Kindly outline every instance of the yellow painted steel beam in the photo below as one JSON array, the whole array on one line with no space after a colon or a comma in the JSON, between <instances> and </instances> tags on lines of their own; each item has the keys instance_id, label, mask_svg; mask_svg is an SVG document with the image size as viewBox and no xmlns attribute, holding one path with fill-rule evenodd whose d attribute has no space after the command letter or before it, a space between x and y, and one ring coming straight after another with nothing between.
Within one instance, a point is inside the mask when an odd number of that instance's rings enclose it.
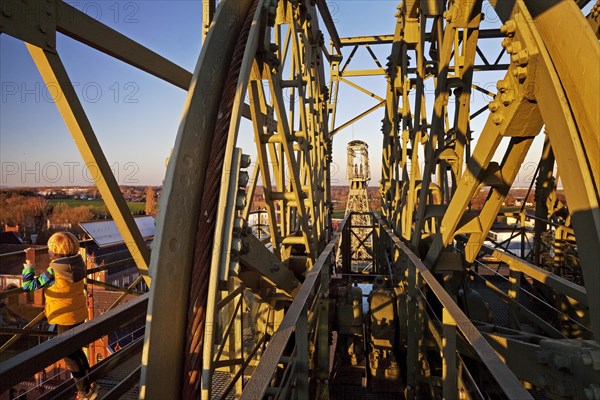
<instances>
[{"instance_id":1,"label":"yellow painted steel beam","mask_svg":"<svg viewBox=\"0 0 600 400\"><path fill-rule=\"evenodd\" d=\"M286 162L289 175L290 186L296 197L298 216L302 230L302 236L304 239L307 253L314 257L314 245L310 236L306 207L302 198L302 192L300 180L300 173L296 156L288 141L291 136L290 128L287 124L288 119L283 100L282 89L280 83L281 79L278 74L273 74L268 70L266 75L274 103L274 107L278 123L278 128L285 139L281 145Z\"/></svg>"},{"instance_id":2,"label":"yellow painted steel beam","mask_svg":"<svg viewBox=\"0 0 600 400\"><path fill-rule=\"evenodd\" d=\"M133 40L98 21L72 6L60 0L57 3L57 31L76 40L168 82L188 91L192 77L191 73Z\"/></svg>"},{"instance_id":3,"label":"yellow painted steel beam","mask_svg":"<svg viewBox=\"0 0 600 400\"><path fill-rule=\"evenodd\" d=\"M479 27L481 15L481 1L471 2L458 1L455 5L459 15L464 15L464 21L460 18L450 19L449 23L444 32L440 50L440 60L437 66L437 77L434 107L428 141L425 146L425 165L423 170L422 183L423 187L428 188L438 160L436 154L444 144L446 129L447 104L451 89L448 84L451 67L452 52L459 54L458 32L461 27ZM425 211L427 204L428 190L422 190L419 194L419 206L415 215L415 230L411 243L415 246L419 245L422 231L425 225ZM463 53L465 67L473 66L475 60L478 32L474 32L466 42ZM466 132L469 106L467 102L465 110L458 110L459 116L463 118L462 124L459 120L458 127ZM472 71L467 71L463 77L465 87L470 87L472 79ZM458 61L454 55L455 65ZM454 75L458 75L457 70Z\"/></svg>"},{"instance_id":4,"label":"yellow painted steel beam","mask_svg":"<svg viewBox=\"0 0 600 400\"><path fill-rule=\"evenodd\" d=\"M327 29L330 35L331 40L338 53L341 53L341 47L342 47L339 35L333 19L329 10L329 8L325 0L316 0L316 4Z\"/></svg>"},{"instance_id":5,"label":"yellow painted steel beam","mask_svg":"<svg viewBox=\"0 0 600 400\"><path fill-rule=\"evenodd\" d=\"M368 109L344 123L338 127L337 127L332 131L331 132L331 136L333 136L354 123L373 112L374 111L384 106L386 102L383 100L378 103L372 107Z\"/></svg>"},{"instance_id":6,"label":"yellow painted steel beam","mask_svg":"<svg viewBox=\"0 0 600 400\"><path fill-rule=\"evenodd\" d=\"M465 257L468 263L472 263L477 256L489 232L516 177L531 145L533 141L534 137L526 137L524 138L512 138L503 160L501 167L500 174L502 178L502 185L490 188L490 195L481 210L478 218L482 228L482 233L475 233L471 234L465 248Z\"/></svg>"},{"instance_id":7,"label":"yellow painted steel beam","mask_svg":"<svg viewBox=\"0 0 600 400\"><path fill-rule=\"evenodd\" d=\"M358 36L341 38L341 46L349 46L371 44L389 44L393 43L394 39L394 35L385 34L387 35Z\"/></svg>"},{"instance_id":8,"label":"yellow painted steel beam","mask_svg":"<svg viewBox=\"0 0 600 400\"><path fill-rule=\"evenodd\" d=\"M379 101L380 102L384 101L384 99L376 94L353 82L343 78L340 78L341 81L369 96Z\"/></svg>"},{"instance_id":9,"label":"yellow painted steel beam","mask_svg":"<svg viewBox=\"0 0 600 400\"><path fill-rule=\"evenodd\" d=\"M535 1L525 1L533 19L535 27L543 39L543 44L547 50L567 97L582 141L584 146L597 192L600 192L600 135L598 131L600 127L600 101L598 95L600 91L600 44L589 23L584 19L582 14L575 2L567 1L552 0L543 2Z\"/></svg>"},{"instance_id":10,"label":"yellow painted steel beam","mask_svg":"<svg viewBox=\"0 0 600 400\"><path fill-rule=\"evenodd\" d=\"M373 76L386 75L387 73L385 69L381 68L377 69L372 69L358 70L340 71L340 76L348 77L365 76Z\"/></svg>"},{"instance_id":11,"label":"yellow painted steel beam","mask_svg":"<svg viewBox=\"0 0 600 400\"><path fill-rule=\"evenodd\" d=\"M408 268L418 275L420 287L428 286L432 296L436 296L440 303L448 314L444 322L453 323L476 355L493 375L499 386L508 399L533 399L506 364L499 358L490 345L483 337L481 333L459 307L451 296L416 254L412 252L406 244L396 236L390 227L375 213L375 217L381 225L383 230L392 242L394 246L405 255ZM417 294L412 302L417 302Z\"/></svg>"},{"instance_id":12,"label":"yellow painted steel beam","mask_svg":"<svg viewBox=\"0 0 600 400\"><path fill-rule=\"evenodd\" d=\"M592 150L597 149L598 133L598 125L594 128L588 124L585 112L590 107L585 107L583 111L575 111L574 107L583 107L580 101L588 101L598 107L597 93L587 100L581 98L581 93L587 93L586 86L598 87L598 80L600 57L589 59L590 67L581 70L582 74L578 82L573 83L570 77L564 79L582 91L574 94L574 88L567 89L562 79L564 74L571 76L572 72L565 72L564 68L569 60L561 57L572 53L566 50L562 53L547 48L545 38L553 39L547 27L540 27L549 21L539 21L549 10L534 16L529 15L523 2L519 0L517 4L527 26L534 24L533 37L537 44L543 61L542 68L538 68L535 89L535 95L545 122L550 142L555 153L576 235L578 248L582 263L583 274L586 285L593 331L597 341L600 335L600 270L598 266L598 243L600 243L600 197L598 183L600 176L595 175L598 171L596 163L600 158L598 153L593 154ZM576 22L591 33L579 37L591 46L598 46L598 42L584 19L583 14L576 15L568 7L564 11L573 17ZM591 54L597 54L595 49L590 47ZM582 48L577 43L576 48Z\"/></svg>"},{"instance_id":13,"label":"yellow painted steel beam","mask_svg":"<svg viewBox=\"0 0 600 400\"><path fill-rule=\"evenodd\" d=\"M341 38L340 41L342 46L366 45L389 44L395 43L394 35L386 34L384 35L358 36ZM498 29L484 29L479 31L479 39L484 39L501 38L505 35ZM431 41L432 39L431 33L425 33L425 41ZM459 34L459 39L462 39L462 34Z\"/></svg>"},{"instance_id":14,"label":"yellow painted steel beam","mask_svg":"<svg viewBox=\"0 0 600 400\"><path fill-rule=\"evenodd\" d=\"M30 44L26 45L43 78L47 85L53 85L57 91L54 100L86 164L96 167L100 173L94 175L94 180L112 217L145 281L150 286L151 280L148 274L148 268L150 257L150 252L134 220L111 169L82 106L77 96L62 62L58 54L47 51Z\"/></svg>"},{"instance_id":15,"label":"yellow painted steel beam","mask_svg":"<svg viewBox=\"0 0 600 400\"><path fill-rule=\"evenodd\" d=\"M587 17L588 22L590 25L597 38L600 39L600 1L597 1L597 2L594 6L590 12Z\"/></svg>"},{"instance_id":16,"label":"yellow painted steel beam","mask_svg":"<svg viewBox=\"0 0 600 400\"><path fill-rule=\"evenodd\" d=\"M320 218L319 211L315 202L314 181L314 174L318 169L315 164L319 162L315 153L319 146L317 139L319 132L318 109L320 100L317 93L321 93L320 85L321 79L319 71L314 67L317 62L320 51L318 47L308 41L307 35L299 35L301 28L299 21L295 20L291 26L292 36L293 59L291 76L295 76L301 71L303 75L302 80L308 84L297 86L297 96L299 100L299 119L300 125L296 134L306 139L302 144L298 143L299 150L298 155L300 183L303 191L307 194L307 212L307 216L312 222L312 238L315 250L321 234ZM294 122L295 102L291 99L289 121L293 133L295 131ZM302 66L310 66L310 68L302 68ZM309 97L314 101L308 101ZM296 95L295 91L291 92Z\"/></svg>"},{"instance_id":17,"label":"yellow painted steel beam","mask_svg":"<svg viewBox=\"0 0 600 400\"><path fill-rule=\"evenodd\" d=\"M259 166L262 179L268 217L272 231L270 235L270 239L273 246L274 253L281 259L281 250L280 246L281 240L280 231L277 227L277 221L275 205L271 199L271 192L273 192L270 167L271 163L278 163L277 159L272 157L271 161L269 161L269 155L265 144L260 140L260 136L264 133L265 119L264 114L262 110L266 110L265 96L264 89L257 64L254 65L254 75L249 85L248 93L250 100L252 121L257 149L257 165ZM277 166L276 164L272 166L276 172ZM281 183L276 182L279 188ZM271 151L271 156L275 153Z\"/></svg>"},{"instance_id":18,"label":"yellow painted steel beam","mask_svg":"<svg viewBox=\"0 0 600 400\"><path fill-rule=\"evenodd\" d=\"M192 80L192 73L133 40L98 21L70 5L60 0L57 3L57 18L56 27L57 31L91 47L174 85L179 88L188 91ZM242 116L249 119L250 113L248 104L242 104Z\"/></svg>"},{"instance_id":19,"label":"yellow painted steel beam","mask_svg":"<svg viewBox=\"0 0 600 400\"><path fill-rule=\"evenodd\" d=\"M202 15L202 43L204 43L207 34L213 19L215 10L215 0L203 0Z\"/></svg>"},{"instance_id":20,"label":"yellow painted steel beam","mask_svg":"<svg viewBox=\"0 0 600 400\"><path fill-rule=\"evenodd\" d=\"M535 280L545 285L553 288L559 292L568 296L574 299L578 302L584 305L588 304L587 292L585 288L552 273L542 268L523 260L516 256L501 250L496 249L484 244L482 251L503 262L509 265L511 269L519 271L525 274Z\"/></svg>"}]
</instances>

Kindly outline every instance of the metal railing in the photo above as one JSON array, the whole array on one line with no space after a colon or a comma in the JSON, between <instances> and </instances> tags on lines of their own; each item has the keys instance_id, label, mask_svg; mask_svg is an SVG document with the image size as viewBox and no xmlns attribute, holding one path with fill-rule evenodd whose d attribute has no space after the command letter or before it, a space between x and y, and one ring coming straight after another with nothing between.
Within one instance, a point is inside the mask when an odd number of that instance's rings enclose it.
<instances>
[{"instance_id":1,"label":"metal railing","mask_svg":"<svg viewBox=\"0 0 600 400\"><path fill-rule=\"evenodd\" d=\"M291 393L293 398L308 398L310 377L327 379L328 368L323 376L319 375L319 363L309 372L311 361L308 348L311 336L318 333L315 323L318 319L319 299L327 297L328 283L328 273L332 265L333 252L338 238L349 228L347 215L338 232L322 253L301 287L278 329L271 339L256 369L242 393L242 399L256 399L265 397L284 398ZM380 232L377 237L378 241L384 241L405 257L409 280L409 302L416 306L417 300L427 304L424 293L426 289L435 296L442 306L442 314L439 322L433 313L425 314L432 316L422 321L435 337L443 356L443 371L442 388L445 398L459 398L459 387L464 387L466 382L474 386L474 381L457 350L457 342L464 342L487 368L497 385L507 398L523 400L532 398L513 373L494 351L492 347L423 263L393 232L379 217L375 216ZM418 342L408 340L409 371L416 371L416 362L412 366L410 359L416 360ZM400 322L411 330L418 324L415 310L407 313L409 320ZM317 339L315 348L317 360L328 345L320 349L321 344ZM416 379L411 382L409 377L409 389L416 386Z\"/></svg>"},{"instance_id":2,"label":"metal railing","mask_svg":"<svg viewBox=\"0 0 600 400\"><path fill-rule=\"evenodd\" d=\"M144 293L133 289L143 280L142 274L127 287L120 287L90 278L90 275L100 272L118 268L129 263L133 262L133 257L128 257L124 259L100 265L95 264L94 258L87 256L86 265L90 261L94 263L94 267L86 269L86 285L96 285L104 287L112 291L116 291L122 293L107 310L112 310L124 300L127 294L139 296ZM22 335L33 334L28 332L45 318L44 310L21 328L11 329L7 329L0 327L0 333L9 333L13 336L0 346L0 353L4 351L15 343ZM7 253L0 255L0 261L6 262L11 261L17 261L21 263L25 261L25 251L21 250L15 252ZM0 291L0 300L14 296L29 293L20 287L5 290ZM43 254L47 253L48 246L40 246L35 248L36 258L38 253ZM89 243L94 242L91 240L80 241L80 246L84 246ZM102 255L102 257L128 250L126 249Z\"/></svg>"},{"instance_id":3,"label":"metal railing","mask_svg":"<svg viewBox=\"0 0 600 400\"><path fill-rule=\"evenodd\" d=\"M341 233L345 229L348 218L348 214L342 222L337 232L318 258L310 271L285 315L281 324L272 337L257 367L242 393L241 399L253 400L262 398L267 395L277 398L285 398L290 392L297 398L309 398L309 341L310 335L322 335L317 338L317 354L316 369L317 379L328 379L329 367L329 333L327 329L323 330L314 327L320 323L328 324L327 318L320 318L327 302L329 274L333 264L334 251ZM284 370L277 380L277 386L273 386L273 379L277 373L279 364L284 364ZM286 353L293 337L294 343L291 353Z\"/></svg>"},{"instance_id":4,"label":"metal railing","mask_svg":"<svg viewBox=\"0 0 600 400\"><path fill-rule=\"evenodd\" d=\"M133 257L128 257L118 261L95 266L94 268L89 268L86 272L88 275L122 266L133 261ZM25 250L20 250L15 252L5 253L0 255L0 262L5 263L14 262L25 263ZM0 291L0 300L5 298L24 293L27 292L21 288L12 288L6 290ZM36 259L38 254L46 254L48 250L48 246L40 246L35 247ZM79 242L82 249L86 244L94 242L91 240L83 240ZM103 257L123 251L129 251L126 249L113 253L109 253L101 256ZM119 289L122 290L122 288L115 287L115 290Z\"/></svg>"},{"instance_id":5,"label":"metal railing","mask_svg":"<svg viewBox=\"0 0 600 400\"><path fill-rule=\"evenodd\" d=\"M0 393L25 380L63 358L65 354L70 354L104 336L121 328L129 326L134 323L144 320L148 303L148 294L145 294L121 306L70 330L68 334L59 335L9 359L0 364Z\"/></svg>"},{"instance_id":6,"label":"metal railing","mask_svg":"<svg viewBox=\"0 0 600 400\"><path fill-rule=\"evenodd\" d=\"M498 386L507 398L523 400L532 399L531 395L526 391L516 376L499 357L485 338L455 302L417 255L394 234L393 230L378 216L376 217L394 248L398 250L406 263L407 272L408 308L406 326L408 330L407 334L409 338L407 349L408 381L409 391L416 386L416 375L418 337L415 328L426 320L419 321L416 308L418 301L428 303L422 291L426 288L432 293L442 306L441 333L426 312L424 314L428 325L434 336L439 335L438 343L441 347L443 364L442 377L442 388L444 398L459 398L459 384L462 379L457 373L460 357L457 351L457 338L465 342L488 370Z\"/></svg>"},{"instance_id":7,"label":"metal railing","mask_svg":"<svg viewBox=\"0 0 600 400\"><path fill-rule=\"evenodd\" d=\"M559 339L567 336L548 322L546 317L539 315L523 304L523 295L536 305L542 306L544 310L576 326L581 336L588 337L593 336L589 320L582 319L578 320L549 302L542 294L536 294L535 288L528 282L537 282L552 289L558 294L572 299L569 303L575 302L582 307L586 307L588 303L586 288L579 285L505 251L484 244L481 249L481 254L490 256L508 268L507 272L500 273L476 259L473 268L469 270L469 274L481 282L501 299L508 307L510 328L520 329L519 316L522 316L550 337ZM508 291L503 290L495 284L493 279L489 279L490 271L492 276L504 281L508 284ZM460 246L468 240L463 236L456 236L459 245L455 248L461 252ZM481 267L489 274L486 275L480 271ZM525 284L529 286L530 290L523 288Z\"/></svg>"}]
</instances>

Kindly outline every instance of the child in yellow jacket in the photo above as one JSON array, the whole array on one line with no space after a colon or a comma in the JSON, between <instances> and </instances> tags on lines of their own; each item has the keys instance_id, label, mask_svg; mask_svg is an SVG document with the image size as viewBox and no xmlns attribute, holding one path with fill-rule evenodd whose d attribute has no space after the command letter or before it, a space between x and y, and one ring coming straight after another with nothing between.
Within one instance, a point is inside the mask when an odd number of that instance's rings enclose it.
<instances>
[{"instance_id":1,"label":"child in yellow jacket","mask_svg":"<svg viewBox=\"0 0 600 400\"><path fill-rule=\"evenodd\" d=\"M35 271L28 254L34 249L26 249L27 259L22 273L23 281L23 288L28 291L44 288L45 302L45 313L49 324L56 324L59 335L63 333L85 321L88 317L87 302L84 290L85 264L79 253L79 244L77 238L72 234L65 231L53 234L48 241L48 250L51 262L47 270L35 278ZM90 367L86 356L81 348L72 354L64 358L67 367L73 376L78 392L78 399L85 400L91 400L97 398L97 386L90 381L89 374Z\"/></svg>"}]
</instances>

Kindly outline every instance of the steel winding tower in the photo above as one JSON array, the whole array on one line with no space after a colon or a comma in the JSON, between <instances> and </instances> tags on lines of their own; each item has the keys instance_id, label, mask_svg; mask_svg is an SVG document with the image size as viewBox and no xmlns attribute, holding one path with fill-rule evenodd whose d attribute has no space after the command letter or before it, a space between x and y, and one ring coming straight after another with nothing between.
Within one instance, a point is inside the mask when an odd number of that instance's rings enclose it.
<instances>
[{"instance_id":1,"label":"steel winding tower","mask_svg":"<svg viewBox=\"0 0 600 400\"><path fill-rule=\"evenodd\" d=\"M347 176L350 186L346 208L346 215L350 212L366 213L370 212L369 207L367 187L368 182L371 178L367 143L359 140L353 140L347 144ZM371 223L370 217L366 215L353 215L351 223L355 228L351 237L350 251L352 260L361 261L369 260L371 258L368 251L372 246L369 236L369 230Z\"/></svg>"},{"instance_id":2,"label":"steel winding tower","mask_svg":"<svg viewBox=\"0 0 600 400\"><path fill-rule=\"evenodd\" d=\"M402 362L370 368L403 388L406 398L531 399L534 391L552 399L597 399L600 385L600 269L597 262L600 243L600 100L599 3L586 17L581 10L587 0L447 0L402 0L397 8L395 32L386 35L340 38L324 0L243 0L203 1L203 46L194 72L188 71L60 0L28 1L2 0L0 31L24 41L47 86L57 91L56 104L86 163L98 165L96 184L140 271L140 278L148 282L150 292L86 324L0 364L0 392L76 349L137 319L146 321L145 337L100 365L98 375L128 356L142 360L112 392L114 398L139 382L141 399L222 398L234 393L243 399L278 398L327 398L339 392L330 373L331 335L334 312L346 323L349 348L363 338ZM56 47L57 31L186 91L188 97L166 176L152 253L137 228ZM380 278L371 301L379 310L366 321L362 316L362 294L350 289L355 278L331 273L337 238L331 228L331 151L335 136L354 122L376 110L384 110L382 174L383 216L372 215L373 257ZM536 208L515 212L521 221L534 220L534 255L519 257L499 245L491 248L486 241L502 213L502 205L537 135L545 140L536 177ZM336 122L342 84L359 90L377 103L342 125ZM248 230L249 204L260 176L264 186L269 237L257 239ZM254 170L237 145L242 117L250 121L256 156ZM385 94L377 94L351 81L357 76L379 76L388 82ZM356 52L364 48L374 60L374 69L354 70L349 66ZM494 87L480 87L475 75L498 70L504 75ZM470 110L475 92L485 93L491 100L476 110ZM388 65L382 65L372 47L388 45ZM481 210L471 206L481 187L489 191ZM563 183L568 210L557 199L558 172ZM497 28L483 25L483 11L498 16ZM331 45L326 46L320 24L330 33ZM486 119L475 133L474 119ZM491 257L499 269L485 265ZM341 231L354 224L346 218ZM492 300L501 310L491 313ZM551 265L543 261L554 253Z\"/></svg>"}]
</instances>

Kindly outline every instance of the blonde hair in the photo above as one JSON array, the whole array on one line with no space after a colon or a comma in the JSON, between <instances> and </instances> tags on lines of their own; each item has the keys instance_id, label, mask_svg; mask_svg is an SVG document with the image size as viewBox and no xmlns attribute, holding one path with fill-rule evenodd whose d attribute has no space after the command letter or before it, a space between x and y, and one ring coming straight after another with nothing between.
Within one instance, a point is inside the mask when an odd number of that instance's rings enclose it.
<instances>
[{"instance_id":1,"label":"blonde hair","mask_svg":"<svg viewBox=\"0 0 600 400\"><path fill-rule=\"evenodd\" d=\"M59 232L54 234L49 238L48 243L48 247L49 251L55 255L60 256L70 256L74 255L78 253L80 248L78 239L72 234L68 232Z\"/></svg>"}]
</instances>

